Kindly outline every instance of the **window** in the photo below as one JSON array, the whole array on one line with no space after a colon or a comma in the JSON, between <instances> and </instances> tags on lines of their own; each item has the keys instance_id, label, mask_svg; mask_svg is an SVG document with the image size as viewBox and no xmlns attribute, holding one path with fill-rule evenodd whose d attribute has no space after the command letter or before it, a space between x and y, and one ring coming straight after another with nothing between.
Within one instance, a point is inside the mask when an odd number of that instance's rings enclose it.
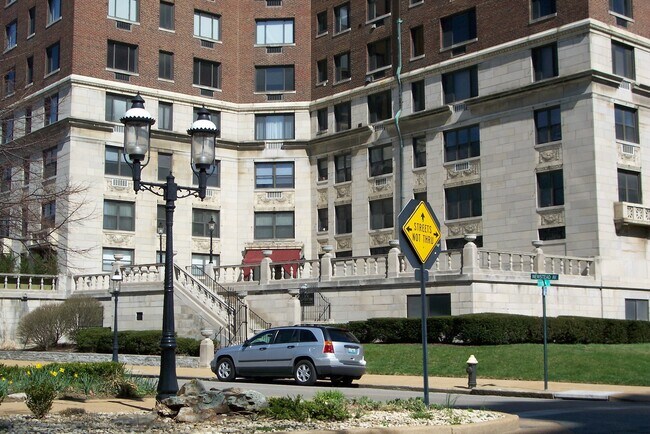
<instances>
[{"instance_id":1,"label":"window","mask_svg":"<svg viewBox=\"0 0 650 434\"><path fill-rule=\"evenodd\" d=\"M110 230L135 231L135 204L132 202L126 202L110 200L104 200L103 221L103 229Z\"/></svg>"},{"instance_id":2,"label":"window","mask_svg":"<svg viewBox=\"0 0 650 434\"><path fill-rule=\"evenodd\" d=\"M219 41L220 39L220 16L200 11L194 11L194 36L204 39Z\"/></svg>"},{"instance_id":3,"label":"window","mask_svg":"<svg viewBox=\"0 0 650 434\"><path fill-rule=\"evenodd\" d=\"M411 140L413 140L413 167L415 168L426 167L426 139L424 135L419 137L415 137Z\"/></svg>"},{"instance_id":4,"label":"window","mask_svg":"<svg viewBox=\"0 0 650 434\"><path fill-rule=\"evenodd\" d=\"M25 135L31 133L32 129L32 111L31 107L26 107L25 110L25 118L24 131Z\"/></svg>"},{"instance_id":5,"label":"window","mask_svg":"<svg viewBox=\"0 0 650 434\"><path fill-rule=\"evenodd\" d=\"M265 115L255 115L255 140L281 140L294 139L295 129L294 127L295 123L294 114L267 114Z\"/></svg>"},{"instance_id":6,"label":"window","mask_svg":"<svg viewBox=\"0 0 650 434\"><path fill-rule=\"evenodd\" d=\"M551 15L556 14L556 0L531 0L531 15L533 20L545 17Z\"/></svg>"},{"instance_id":7,"label":"window","mask_svg":"<svg viewBox=\"0 0 650 434\"><path fill-rule=\"evenodd\" d=\"M17 45L17 21L15 20L6 25L5 34L5 38L6 42L5 46L5 50L9 50Z\"/></svg>"},{"instance_id":8,"label":"window","mask_svg":"<svg viewBox=\"0 0 650 434\"><path fill-rule=\"evenodd\" d=\"M105 151L105 174L107 175L126 176L131 177L132 174L130 166L126 163L125 157L129 158L124 152L124 147L118 147L106 146Z\"/></svg>"},{"instance_id":9,"label":"window","mask_svg":"<svg viewBox=\"0 0 650 434\"><path fill-rule=\"evenodd\" d=\"M478 125L472 126L444 132L444 137L445 159L446 162L459 160L468 158L477 157L480 155L480 131Z\"/></svg>"},{"instance_id":10,"label":"window","mask_svg":"<svg viewBox=\"0 0 650 434\"><path fill-rule=\"evenodd\" d=\"M33 56L31 56L26 59L26 81L25 79L26 84L31 84L33 83L34 71Z\"/></svg>"},{"instance_id":11,"label":"window","mask_svg":"<svg viewBox=\"0 0 650 434\"><path fill-rule=\"evenodd\" d=\"M59 42L58 42L46 48L46 74L50 74L60 69L60 46Z\"/></svg>"},{"instance_id":12,"label":"window","mask_svg":"<svg viewBox=\"0 0 650 434\"><path fill-rule=\"evenodd\" d=\"M347 80L351 78L350 58L350 53L346 52L334 56L335 70L335 82L341 82L339 81Z\"/></svg>"},{"instance_id":13,"label":"window","mask_svg":"<svg viewBox=\"0 0 650 434\"><path fill-rule=\"evenodd\" d=\"M294 212L256 212L254 218L255 223L254 232L254 239L281 239L294 238Z\"/></svg>"},{"instance_id":14,"label":"window","mask_svg":"<svg viewBox=\"0 0 650 434\"><path fill-rule=\"evenodd\" d=\"M221 86L220 80L221 80L221 63L194 58L193 85L202 86L219 89Z\"/></svg>"},{"instance_id":15,"label":"window","mask_svg":"<svg viewBox=\"0 0 650 434\"><path fill-rule=\"evenodd\" d=\"M13 117L9 117L2 120L2 144L6 144L14 140L14 133L15 121Z\"/></svg>"},{"instance_id":16,"label":"window","mask_svg":"<svg viewBox=\"0 0 650 434\"><path fill-rule=\"evenodd\" d=\"M174 30L175 26L174 25L175 13L174 8L174 4L162 1L160 3L160 8L159 27L163 29L170 30Z\"/></svg>"},{"instance_id":17,"label":"window","mask_svg":"<svg viewBox=\"0 0 650 434\"><path fill-rule=\"evenodd\" d=\"M352 180L351 175L351 154L346 154L338 155L334 157L335 165L335 182L338 183L347 182Z\"/></svg>"},{"instance_id":18,"label":"window","mask_svg":"<svg viewBox=\"0 0 650 434\"><path fill-rule=\"evenodd\" d=\"M335 131L342 131L351 129L351 101L341 103L337 104L334 107L335 127Z\"/></svg>"},{"instance_id":19,"label":"window","mask_svg":"<svg viewBox=\"0 0 650 434\"><path fill-rule=\"evenodd\" d=\"M322 208L317 210L317 216L318 222L317 232L326 232L328 229L328 208Z\"/></svg>"},{"instance_id":20,"label":"window","mask_svg":"<svg viewBox=\"0 0 650 434\"><path fill-rule=\"evenodd\" d=\"M556 171L541 172L537 174L538 205L540 208L564 205L563 170L554 170Z\"/></svg>"},{"instance_id":21,"label":"window","mask_svg":"<svg viewBox=\"0 0 650 434\"><path fill-rule=\"evenodd\" d=\"M61 0L48 0L48 13L47 26L54 22L60 19L62 15L61 14Z\"/></svg>"},{"instance_id":22,"label":"window","mask_svg":"<svg viewBox=\"0 0 650 434\"><path fill-rule=\"evenodd\" d=\"M447 316L451 316L451 294L426 294L426 307L427 317ZM421 318L422 312L422 302L421 295L407 295L407 318Z\"/></svg>"},{"instance_id":23,"label":"window","mask_svg":"<svg viewBox=\"0 0 650 434\"><path fill-rule=\"evenodd\" d=\"M159 51L159 68L158 77L162 79L173 80L174 78L174 54L169 52Z\"/></svg>"},{"instance_id":24,"label":"window","mask_svg":"<svg viewBox=\"0 0 650 434\"><path fill-rule=\"evenodd\" d=\"M107 93L105 103L105 120L109 122L120 122L120 120L125 114L129 107L130 97L123 95L119 95Z\"/></svg>"},{"instance_id":25,"label":"window","mask_svg":"<svg viewBox=\"0 0 650 434\"><path fill-rule=\"evenodd\" d=\"M206 209L192 209L192 236L203 237L210 237L209 225L208 224L212 218L215 223L215 228L212 236L219 239L220 233L220 215L219 211Z\"/></svg>"},{"instance_id":26,"label":"window","mask_svg":"<svg viewBox=\"0 0 650 434\"><path fill-rule=\"evenodd\" d=\"M632 19L632 0L610 0L610 11L624 16Z\"/></svg>"},{"instance_id":27,"label":"window","mask_svg":"<svg viewBox=\"0 0 650 434\"><path fill-rule=\"evenodd\" d=\"M649 321L649 300L635 299L625 299L625 320L632 320Z\"/></svg>"},{"instance_id":28,"label":"window","mask_svg":"<svg viewBox=\"0 0 650 434\"><path fill-rule=\"evenodd\" d=\"M469 68L464 69L448 73L442 75L442 82L444 94L444 100L445 104L449 104L469 98L478 96L478 70L477 65Z\"/></svg>"},{"instance_id":29,"label":"window","mask_svg":"<svg viewBox=\"0 0 650 434\"><path fill-rule=\"evenodd\" d=\"M102 253L102 271L112 271L113 264L115 261L115 255L122 255L122 259L120 261L121 264L129 265L133 264L134 251L129 249L103 248Z\"/></svg>"},{"instance_id":30,"label":"window","mask_svg":"<svg viewBox=\"0 0 650 434\"><path fill-rule=\"evenodd\" d=\"M36 14L35 7L33 7L29 9L28 14L28 37L34 34L35 34L36 28Z\"/></svg>"},{"instance_id":31,"label":"window","mask_svg":"<svg viewBox=\"0 0 650 434\"><path fill-rule=\"evenodd\" d=\"M347 204L345 205L340 205L335 207L336 228L336 234L343 234L352 233L352 204Z\"/></svg>"},{"instance_id":32,"label":"window","mask_svg":"<svg viewBox=\"0 0 650 434\"><path fill-rule=\"evenodd\" d=\"M423 26L412 27L410 32L411 40L411 58L415 58L424 55L424 33Z\"/></svg>"},{"instance_id":33,"label":"window","mask_svg":"<svg viewBox=\"0 0 650 434\"><path fill-rule=\"evenodd\" d=\"M543 241L547 241L560 240L566 239L566 231L564 226L559 226L561 227L542 228L538 230L538 239Z\"/></svg>"},{"instance_id":34,"label":"window","mask_svg":"<svg viewBox=\"0 0 650 434\"><path fill-rule=\"evenodd\" d=\"M45 113L44 121L44 125L46 126L58 121L58 114L59 106L58 108L59 101L59 97L58 93L57 93L45 98L44 103L44 115Z\"/></svg>"},{"instance_id":35,"label":"window","mask_svg":"<svg viewBox=\"0 0 650 434\"><path fill-rule=\"evenodd\" d=\"M10 190L11 188L12 176L12 168L10 167L5 167L2 172L2 178L0 181L0 191L5 192Z\"/></svg>"},{"instance_id":36,"label":"window","mask_svg":"<svg viewBox=\"0 0 650 434\"><path fill-rule=\"evenodd\" d=\"M325 83L327 80L327 59L322 59L318 61L317 62L317 84Z\"/></svg>"},{"instance_id":37,"label":"window","mask_svg":"<svg viewBox=\"0 0 650 434\"><path fill-rule=\"evenodd\" d=\"M12 68L5 74L4 79L4 95L7 96L11 95L15 93L15 89L16 73L14 68Z\"/></svg>"},{"instance_id":38,"label":"window","mask_svg":"<svg viewBox=\"0 0 650 434\"><path fill-rule=\"evenodd\" d=\"M420 201L427 202L427 191L425 190L426 191L414 192L413 197L416 201Z\"/></svg>"},{"instance_id":39,"label":"window","mask_svg":"<svg viewBox=\"0 0 650 434\"><path fill-rule=\"evenodd\" d=\"M317 14L317 35L321 35L326 34L328 29L327 16L327 11L324 11Z\"/></svg>"},{"instance_id":40,"label":"window","mask_svg":"<svg viewBox=\"0 0 650 434\"><path fill-rule=\"evenodd\" d=\"M138 73L138 46L112 41L108 41L107 52L107 68L134 73Z\"/></svg>"},{"instance_id":41,"label":"window","mask_svg":"<svg viewBox=\"0 0 650 434\"><path fill-rule=\"evenodd\" d=\"M350 20L349 16L350 12L350 3L346 3L341 5L334 8L335 33L339 33L350 29Z\"/></svg>"},{"instance_id":42,"label":"window","mask_svg":"<svg viewBox=\"0 0 650 434\"><path fill-rule=\"evenodd\" d=\"M46 203L42 204L41 215L41 226L44 228L52 227L55 225L56 215L56 201L53 200Z\"/></svg>"},{"instance_id":43,"label":"window","mask_svg":"<svg viewBox=\"0 0 650 434\"><path fill-rule=\"evenodd\" d=\"M562 140L561 121L561 111L559 106L548 108L534 111L536 133L536 143L539 144Z\"/></svg>"},{"instance_id":44,"label":"window","mask_svg":"<svg viewBox=\"0 0 650 434\"><path fill-rule=\"evenodd\" d=\"M109 0L109 5L108 16L112 18L126 20L136 22L139 20L139 0Z\"/></svg>"},{"instance_id":45,"label":"window","mask_svg":"<svg viewBox=\"0 0 650 434\"><path fill-rule=\"evenodd\" d=\"M611 45L612 47L612 68L614 74L634 80L635 78L635 66L634 51L633 47L618 42L612 41Z\"/></svg>"},{"instance_id":46,"label":"window","mask_svg":"<svg viewBox=\"0 0 650 434\"><path fill-rule=\"evenodd\" d=\"M425 84L423 79L418 81L412 82L411 87L411 91L413 103L413 112L421 111L425 109Z\"/></svg>"},{"instance_id":47,"label":"window","mask_svg":"<svg viewBox=\"0 0 650 434\"><path fill-rule=\"evenodd\" d=\"M318 181L324 181L328 179L328 161L327 157L323 157L325 158L318 158L317 163Z\"/></svg>"},{"instance_id":48,"label":"window","mask_svg":"<svg viewBox=\"0 0 650 434\"><path fill-rule=\"evenodd\" d=\"M256 92L292 91L295 90L294 70L294 66L266 66L264 67L256 67Z\"/></svg>"},{"instance_id":49,"label":"window","mask_svg":"<svg viewBox=\"0 0 650 434\"><path fill-rule=\"evenodd\" d=\"M367 0L367 17L368 21L370 21L391 13L391 0Z\"/></svg>"},{"instance_id":50,"label":"window","mask_svg":"<svg viewBox=\"0 0 650 434\"><path fill-rule=\"evenodd\" d=\"M162 130L173 131L173 104L165 102L159 102L158 107L158 129Z\"/></svg>"},{"instance_id":51,"label":"window","mask_svg":"<svg viewBox=\"0 0 650 434\"><path fill-rule=\"evenodd\" d=\"M261 45L269 45L292 44L294 43L294 19L287 19L285 20L260 20L256 21L256 44Z\"/></svg>"},{"instance_id":52,"label":"window","mask_svg":"<svg viewBox=\"0 0 650 434\"><path fill-rule=\"evenodd\" d=\"M619 169L618 172L618 184L619 196L618 200L621 202L642 203L641 184L641 177L639 172L628 171Z\"/></svg>"},{"instance_id":53,"label":"window","mask_svg":"<svg viewBox=\"0 0 650 434\"><path fill-rule=\"evenodd\" d=\"M158 167L157 171L158 175L158 181L165 181L168 175L172 174L172 154L162 153L158 152Z\"/></svg>"},{"instance_id":54,"label":"window","mask_svg":"<svg viewBox=\"0 0 650 434\"><path fill-rule=\"evenodd\" d=\"M374 123L392 118L391 95L390 89L380 93L372 94L367 97L370 123Z\"/></svg>"},{"instance_id":55,"label":"window","mask_svg":"<svg viewBox=\"0 0 650 434\"><path fill-rule=\"evenodd\" d=\"M392 173L393 169L392 154L392 146L390 143L385 145L373 147L368 149L369 161L369 168L371 177Z\"/></svg>"},{"instance_id":56,"label":"window","mask_svg":"<svg viewBox=\"0 0 650 434\"><path fill-rule=\"evenodd\" d=\"M393 227L393 198L387 198L385 199L375 200L369 202L370 214L370 229L373 230Z\"/></svg>"},{"instance_id":57,"label":"window","mask_svg":"<svg viewBox=\"0 0 650 434\"><path fill-rule=\"evenodd\" d=\"M616 139L633 143L639 143L638 121L637 114L637 110L632 108L615 105L615 121Z\"/></svg>"},{"instance_id":58,"label":"window","mask_svg":"<svg viewBox=\"0 0 650 434\"><path fill-rule=\"evenodd\" d=\"M294 188L294 162L265 162L263 163L255 163L255 188Z\"/></svg>"},{"instance_id":59,"label":"window","mask_svg":"<svg viewBox=\"0 0 650 434\"><path fill-rule=\"evenodd\" d=\"M374 71L374 70L390 66L392 61L391 56L391 51L390 38L385 39L368 44L367 48L368 52L368 71Z\"/></svg>"},{"instance_id":60,"label":"window","mask_svg":"<svg viewBox=\"0 0 650 434\"><path fill-rule=\"evenodd\" d=\"M326 107L321 109L317 110L317 124L318 132L324 132L328 130L328 110Z\"/></svg>"},{"instance_id":61,"label":"window","mask_svg":"<svg viewBox=\"0 0 650 434\"><path fill-rule=\"evenodd\" d=\"M446 219L450 220L473 217L477 217L482 215L481 193L481 184L472 184L469 185L445 189Z\"/></svg>"},{"instance_id":62,"label":"window","mask_svg":"<svg viewBox=\"0 0 650 434\"><path fill-rule=\"evenodd\" d=\"M162 233L166 235L166 206L164 205L157 205L156 209L157 211L157 228L162 228Z\"/></svg>"},{"instance_id":63,"label":"window","mask_svg":"<svg viewBox=\"0 0 650 434\"><path fill-rule=\"evenodd\" d=\"M468 42L477 38L476 23L476 15L475 8L464 12L441 18L442 40L442 45L444 49Z\"/></svg>"},{"instance_id":64,"label":"window","mask_svg":"<svg viewBox=\"0 0 650 434\"><path fill-rule=\"evenodd\" d=\"M532 49L532 59L534 74L534 81L537 81L554 77L559 76L558 67L557 44L553 43L545 46L537 47Z\"/></svg>"},{"instance_id":65,"label":"window","mask_svg":"<svg viewBox=\"0 0 650 434\"><path fill-rule=\"evenodd\" d=\"M220 188L220 172L221 174L220 162L219 160L215 160L212 170L208 172L208 174L206 186L213 188ZM198 186L199 182L198 177L193 173L193 185Z\"/></svg>"},{"instance_id":66,"label":"window","mask_svg":"<svg viewBox=\"0 0 650 434\"><path fill-rule=\"evenodd\" d=\"M220 257L217 253L212 255L212 262L210 262L210 255L206 254L193 253L191 257L192 272L194 273L200 270L200 275L207 274L211 273L212 266L219 266L220 262Z\"/></svg>"}]
</instances>

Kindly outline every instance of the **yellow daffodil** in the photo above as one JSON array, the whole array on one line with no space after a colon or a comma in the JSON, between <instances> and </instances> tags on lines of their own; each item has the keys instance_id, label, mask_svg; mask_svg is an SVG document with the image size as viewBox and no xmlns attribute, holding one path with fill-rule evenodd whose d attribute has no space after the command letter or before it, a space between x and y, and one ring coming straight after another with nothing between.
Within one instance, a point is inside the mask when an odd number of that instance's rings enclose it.
<instances>
[{"instance_id":1,"label":"yellow daffodil","mask_svg":"<svg viewBox=\"0 0 650 434\"><path fill-rule=\"evenodd\" d=\"M62 366L59 370L59 372L64 373L65 371L65 370Z\"/></svg>"},{"instance_id":2,"label":"yellow daffodil","mask_svg":"<svg viewBox=\"0 0 650 434\"><path fill-rule=\"evenodd\" d=\"M29 377L31 375L31 373L29 370L26 372Z\"/></svg>"},{"instance_id":3,"label":"yellow daffodil","mask_svg":"<svg viewBox=\"0 0 650 434\"><path fill-rule=\"evenodd\" d=\"M78 374L76 372L74 375L74 378L78 378Z\"/></svg>"},{"instance_id":4,"label":"yellow daffodil","mask_svg":"<svg viewBox=\"0 0 650 434\"><path fill-rule=\"evenodd\" d=\"M14 383L13 382L11 379L9 382L10 385Z\"/></svg>"},{"instance_id":5,"label":"yellow daffodil","mask_svg":"<svg viewBox=\"0 0 650 434\"><path fill-rule=\"evenodd\" d=\"M35 366L36 369L41 369L42 367L43 366L39 363L38 362Z\"/></svg>"},{"instance_id":6,"label":"yellow daffodil","mask_svg":"<svg viewBox=\"0 0 650 434\"><path fill-rule=\"evenodd\" d=\"M51 371L50 374L55 377L59 374L58 373L57 371Z\"/></svg>"}]
</instances>

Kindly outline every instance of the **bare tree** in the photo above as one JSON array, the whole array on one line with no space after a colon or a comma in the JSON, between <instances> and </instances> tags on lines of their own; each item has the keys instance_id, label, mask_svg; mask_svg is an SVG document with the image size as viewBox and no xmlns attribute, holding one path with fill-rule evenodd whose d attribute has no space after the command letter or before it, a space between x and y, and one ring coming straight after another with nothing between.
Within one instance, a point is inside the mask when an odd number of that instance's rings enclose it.
<instances>
[{"instance_id":1,"label":"bare tree","mask_svg":"<svg viewBox=\"0 0 650 434\"><path fill-rule=\"evenodd\" d=\"M9 254L26 259L20 262L22 272L46 271L50 274L57 274L56 258L73 252L83 254L88 250L75 250L68 244L68 235L75 224L89 217L93 213L84 206L88 201L84 194L88 187L79 183L73 183L57 166L58 156L69 137L69 123L63 117L60 109L64 106L69 88L55 90L45 95L34 95L33 88L28 81L29 74L17 74L15 66L2 70L4 99L0 101L0 116L2 131L0 150L0 242L3 254ZM2 56L2 65L15 65L26 60L18 51L10 57ZM34 259L50 265L43 270L25 268L25 264L35 264ZM16 76L26 76L21 80L17 80Z\"/></svg>"}]
</instances>

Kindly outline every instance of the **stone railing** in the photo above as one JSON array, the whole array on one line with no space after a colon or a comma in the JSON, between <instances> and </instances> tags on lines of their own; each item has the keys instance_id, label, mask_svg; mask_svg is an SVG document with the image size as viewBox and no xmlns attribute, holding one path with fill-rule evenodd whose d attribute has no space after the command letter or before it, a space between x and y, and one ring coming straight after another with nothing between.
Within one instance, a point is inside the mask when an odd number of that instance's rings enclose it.
<instances>
[{"instance_id":1,"label":"stone railing","mask_svg":"<svg viewBox=\"0 0 650 434\"><path fill-rule=\"evenodd\" d=\"M530 272L534 271L534 260L536 255L533 253L522 253L502 252L486 250L477 250L478 254L478 265L480 269L499 271L509 271Z\"/></svg>"},{"instance_id":2,"label":"stone railing","mask_svg":"<svg viewBox=\"0 0 650 434\"><path fill-rule=\"evenodd\" d=\"M54 275L38 275L16 274L8 274L2 273L0 276L1 281L0 284L0 290L51 290L56 291L57 289L58 277Z\"/></svg>"},{"instance_id":3,"label":"stone railing","mask_svg":"<svg viewBox=\"0 0 650 434\"><path fill-rule=\"evenodd\" d=\"M159 264L146 264L144 265L122 265L120 268L122 272L123 283L160 282L164 281L164 267ZM74 277L74 291L93 290L110 290L111 273L107 272L105 273L99 273L78 275Z\"/></svg>"},{"instance_id":4,"label":"stone railing","mask_svg":"<svg viewBox=\"0 0 650 434\"><path fill-rule=\"evenodd\" d=\"M617 225L633 225L637 226L650 227L650 207L646 207L640 204L624 202L616 202L614 205L614 220Z\"/></svg>"}]
</instances>

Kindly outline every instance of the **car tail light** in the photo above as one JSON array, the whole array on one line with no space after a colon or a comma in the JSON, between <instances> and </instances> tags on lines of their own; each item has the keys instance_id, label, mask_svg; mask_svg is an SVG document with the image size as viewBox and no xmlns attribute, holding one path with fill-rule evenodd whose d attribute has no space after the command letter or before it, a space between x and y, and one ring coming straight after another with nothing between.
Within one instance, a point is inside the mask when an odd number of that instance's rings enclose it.
<instances>
[{"instance_id":1,"label":"car tail light","mask_svg":"<svg viewBox=\"0 0 650 434\"><path fill-rule=\"evenodd\" d=\"M334 349L333 342L331 341L326 341L325 340L324 345L323 353L334 353Z\"/></svg>"}]
</instances>

